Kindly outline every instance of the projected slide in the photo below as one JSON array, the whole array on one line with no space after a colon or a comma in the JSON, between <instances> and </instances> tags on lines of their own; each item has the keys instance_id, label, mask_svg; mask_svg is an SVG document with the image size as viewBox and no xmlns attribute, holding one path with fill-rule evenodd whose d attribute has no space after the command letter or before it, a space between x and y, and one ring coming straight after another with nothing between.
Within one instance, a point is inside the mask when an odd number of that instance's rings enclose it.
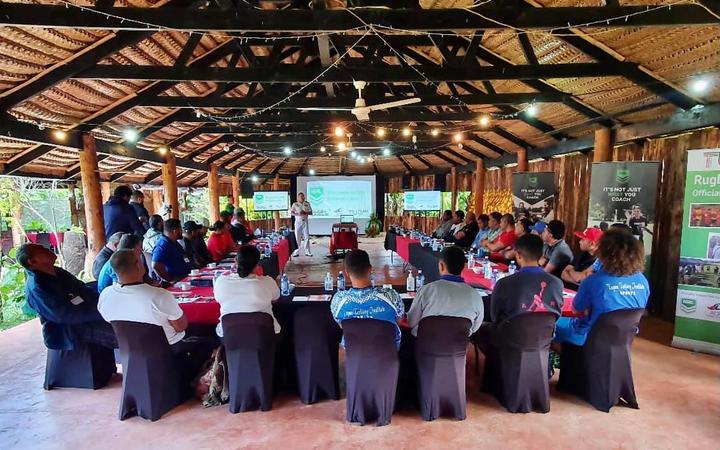
<instances>
[{"instance_id":1,"label":"projected slide","mask_svg":"<svg viewBox=\"0 0 720 450\"><path fill-rule=\"evenodd\" d=\"M289 209L288 198L288 191L259 191L254 193L253 196L254 207L255 211L276 211L287 210Z\"/></svg>"},{"instance_id":2,"label":"projected slide","mask_svg":"<svg viewBox=\"0 0 720 450\"><path fill-rule=\"evenodd\" d=\"M441 191L406 191L404 194L404 210L409 211L439 211L441 208Z\"/></svg>"},{"instance_id":3,"label":"projected slide","mask_svg":"<svg viewBox=\"0 0 720 450\"><path fill-rule=\"evenodd\" d=\"M313 212L312 219L335 218L349 214L355 218L369 218L373 210L373 193L371 181L363 180L320 180L307 180L307 199L312 206Z\"/></svg>"}]
</instances>

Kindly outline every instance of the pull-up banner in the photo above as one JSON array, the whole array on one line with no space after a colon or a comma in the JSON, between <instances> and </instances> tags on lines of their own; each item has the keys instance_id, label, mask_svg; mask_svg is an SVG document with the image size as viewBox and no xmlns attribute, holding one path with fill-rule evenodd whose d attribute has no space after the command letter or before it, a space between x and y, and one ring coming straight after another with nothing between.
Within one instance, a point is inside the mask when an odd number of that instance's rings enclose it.
<instances>
[{"instance_id":1,"label":"pull-up banner","mask_svg":"<svg viewBox=\"0 0 720 450\"><path fill-rule=\"evenodd\" d=\"M630 227L634 236L644 243L646 270L649 270L655 219L655 212L658 176L660 162L652 162L615 162L593 163L591 175L590 200L588 211L588 227L598 227L605 229L615 223L623 223Z\"/></svg>"},{"instance_id":2,"label":"pull-up banner","mask_svg":"<svg viewBox=\"0 0 720 450\"><path fill-rule=\"evenodd\" d=\"M555 199L556 190L555 187L555 172L517 172L512 174L512 188L513 213L516 218L526 217L535 221L540 220L549 221L554 219Z\"/></svg>"},{"instance_id":3,"label":"pull-up banner","mask_svg":"<svg viewBox=\"0 0 720 450\"><path fill-rule=\"evenodd\" d=\"M676 310L675 331L672 346L711 353L720 354L720 149L689 150L688 157L680 254L680 262Z\"/></svg>"}]
</instances>

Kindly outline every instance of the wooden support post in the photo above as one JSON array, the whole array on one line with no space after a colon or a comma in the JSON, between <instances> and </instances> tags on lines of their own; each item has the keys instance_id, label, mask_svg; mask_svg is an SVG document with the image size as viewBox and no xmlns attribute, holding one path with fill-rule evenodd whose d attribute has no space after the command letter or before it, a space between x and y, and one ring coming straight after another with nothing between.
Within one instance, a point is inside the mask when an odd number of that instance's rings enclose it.
<instances>
[{"instance_id":1,"label":"wooden support post","mask_svg":"<svg viewBox=\"0 0 720 450\"><path fill-rule=\"evenodd\" d=\"M239 208L241 203L240 199L241 199L240 175L239 170L238 169L232 179L232 190L233 204L235 208Z\"/></svg>"},{"instance_id":2,"label":"wooden support post","mask_svg":"<svg viewBox=\"0 0 720 450\"><path fill-rule=\"evenodd\" d=\"M108 201L112 194L111 183L112 182L100 182L100 186L101 198L102 202L104 202ZM98 180L99 178L99 171L98 173Z\"/></svg>"},{"instance_id":3,"label":"wooden support post","mask_svg":"<svg viewBox=\"0 0 720 450\"><path fill-rule=\"evenodd\" d=\"M517 151L517 171L522 172L526 172L529 170L528 167L527 153L526 149L521 149Z\"/></svg>"},{"instance_id":4,"label":"wooden support post","mask_svg":"<svg viewBox=\"0 0 720 450\"><path fill-rule=\"evenodd\" d=\"M78 210L77 200L75 192L76 186L74 183L68 184L69 196L69 201L71 221L71 225L74 226L79 227L80 225Z\"/></svg>"},{"instance_id":5,"label":"wooden support post","mask_svg":"<svg viewBox=\"0 0 720 450\"><path fill-rule=\"evenodd\" d=\"M454 165L451 169L451 175L450 179L451 185L451 208L454 212L457 207L457 171Z\"/></svg>"},{"instance_id":6,"label":"wooden support post","mask_svg":"<svg viewBox=\"0 0 720 450\"><path fill-rule=\"evenodd\" d=\"M84 202L84 209L87 227L88 246L88 250L85 263L86 273L90 273L91 267L97 253L102 249L106 242L105 235L101 189L99 179L98 162L95 144L95 138L89 134L83 134L83 148L79 153L80 171Z\"/></svg>"},{"instance_id":7,"label":"wooden support post","mask_svg":"<svg viewBox=\"0 0 720 450\"><path fill-rule=\"evenodd\" d=\"M171 218L175 219L179 219L179 208L177 182L177 175L176 160L174 154L171 152L167 152L166 161L162 166L162 178L164 189L164 203L171 207Z\"/></svg>"},{"instance_id":8,"label":"wooden support post","mask_svg":"<svg viewBox=\"0 0 720 450\"><path fill-rule=\"evenodd\" d=\"M208 189L210 206L209 204L209 218L211 224L219 220L220 218L219 191L220 190L219 181L218 169L217 165L213 163L214 164L210 164L210 170L208 174Z\"/></svg>"},{"instance_id":9,"label":"wooden support post","mask_svg":"<svg viewBox=\"0 0 720 450\"><path fill-rule=\"evenodd\" d=\"M163 204L163 195L162 191L155 189L151 191L152 201L152 208L153 214L159 214L162 208Z\"/></svg>"},{"instance_id":10,"label":"wooden support post","mask_svg":"<svg viewBox=\"0 0 720 450\"><path fill-rule=\"evenodd\" d=\"M484 197L485 175L485 168L483 159L478 159L476 162L476 168L474 176L474 184L473 188L474 202L474 211L476 215L482 214L484 207Z\"/></svg>"},{"instance_id":11,"label":"wooden support post","mask_svg":"<svg viewBox=\"0 0 720 450\"><path fill-rule=\"evenodd\" d=\"M275 230L279 230L281 225L280 220L280 215L279 211L275 211L273 214L274 218L274 228ZM273 190L278 191L280 190L280 178L279 174L276 174L273 181Z\"/></svg>"},{"instance_id":12,"label":"wooden support post","mask_svg":"<svg viewBox=\"0 0 720 450\"><path fill-rule=\"evenodd\" d=\"M600 128L595 133L593 162L603 162L612 161L614 138L614 132L609 128Z\"/></svg>"}]
</instances>

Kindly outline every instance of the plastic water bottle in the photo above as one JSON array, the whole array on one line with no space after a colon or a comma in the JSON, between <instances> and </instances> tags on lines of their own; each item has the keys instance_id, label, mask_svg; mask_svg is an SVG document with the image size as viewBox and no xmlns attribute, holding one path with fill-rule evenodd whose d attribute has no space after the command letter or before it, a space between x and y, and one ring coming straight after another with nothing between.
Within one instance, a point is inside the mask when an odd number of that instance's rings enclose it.
<instances>
[{"instance_id":1,"label":"plastic water bottle","mask_svg":"<svg viewBox=\"0 0 720 450\"><path fill-rule=\"evenodd\" d=\"M337 289L338 291L342 291L345 290L345 278L342 271L340 271L337 277Z\"/></svg>"},{"instance_id":2,"label":"plastic water bottle","mask_svg":"<svg viewBox=\"0 0 720 450\"><path fill-rule=\"evenodd\" d=\"M271 255L272 250L271 249L271 242L268 242L265 247L264 254L266 255L264 256L269 258Z\"/></svg>"},{"instance_id":3,"label":"plastic water bottle","mask_svg":"<svg viewBox=\"0 0 720 450\"><path fill-rule=\"evenodd\" d=\"M375 287L375 277L374 273L371 272L370 277L370 282L372 287Z\"/></svg>"},{"instance_id":4,"label":"plastic water bottle","mask_svg":"<svg viewBox=\"0 0 720 450\"><path fill-rule=\"evenodd\" d=\"M508 274L511 275L515 274L517 270L517 267L515 262L513 261L512 260L508 268Z\"/></svg>"},{"instance_id":5,"label":"plastic water bottle","mask_svg":"<svg viewBox=\"0 0 720 450\"><path fill-rule=\"evenodd\" d=\"M483 266L484 271L483 272L483 277L487 279L490 279L492 275L492 269L489 257L486 256L484 259Z\"/></svg>"},{"instance_id":6,"label":"plastic water bottle","mask_svg":"<svg viewBox=\"0 0 720 450\"><path fill-rule=\"evenodd\" d=\"M331 272L327 272L325 277L324 284L324 290L328 292L334 291L333 290L333 278L330 273Z\"/></svg>"},{"instance_id":7,"label":"plastic water bottle","mask_svg":"<svg viewBox=\"0 0 720 450\"><path fill-rule=\"evenodd\" d=\"M467 255L467 268L469 269L473 269L474 265L474 259L473 254L472 252L468 252Z\"/></svg>"},{"instance_id":8,"label":"plastic water bottle","mask_svg":"<svg viewBox=\"0 0 720 450\"><path fill-rule=\"evenodd\" d=\"M290 293L290 285L289 280L285 272L283 274L281 278L281 284L280 288L282 297L283 296L288 296Z\"/></svg>"},{"instance_id":9,"label":"plastic water bottle","mask_svg":"<svg viewBox=\"0 0 720 450\"><path fill-rule=\"evenodd\" d=\"M215 284L217 280L222 274L222 270L215 270L213 274L213 285Z\"/></svg>"},{"instance_id":10,"label":"plastic water bottle","mask_svg":"<svg viewBox=\"0 0 720 450\"><path fill-rule=\"evenodd\" d=\"M425 278L423 272L422 274L422 270L418 270L418 273L416 279L416 289L419 291L424 285Z\"/></svg>"},{"instance_id":11,"label":"plastic water bottle","mask_svg":"<svg viewBox=\"0 0 720 450\"><path fill-rule=\"evenodd\" d=\"M494 288L498 280L498 269L493 269L491 277L491 286Z\"/></svg>"},{"instance_id":12,"label":"plastic water bottle","mask_svg":"<svg viewBox=\"0 0 720 450\"><path fill-rule=\"evenodd\" d=\"M407 292L411 292L415 291L416 287L416 281L412 273L412 271L410 271L407 278L406 284L406 288Z\"/></svg>"}]
</instances>

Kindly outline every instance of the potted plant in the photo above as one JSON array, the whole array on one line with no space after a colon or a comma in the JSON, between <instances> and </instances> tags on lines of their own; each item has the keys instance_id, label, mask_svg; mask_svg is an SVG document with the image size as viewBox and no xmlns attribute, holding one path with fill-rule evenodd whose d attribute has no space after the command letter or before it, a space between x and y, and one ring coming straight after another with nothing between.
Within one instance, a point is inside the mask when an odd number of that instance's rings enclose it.
<instances>
[{"instance_id":1,"label":"potted plant","mask_svg":"<svg viewBox=\"0 0 720 450\"><path fill-rule=\"evenodd\" d=\"M378 218L376 214L372 214L367 224L365 229L365 233L366 237L375 237L379 235L382 230L383 225L379 218Z\"/></svg>"}]
</instances>

